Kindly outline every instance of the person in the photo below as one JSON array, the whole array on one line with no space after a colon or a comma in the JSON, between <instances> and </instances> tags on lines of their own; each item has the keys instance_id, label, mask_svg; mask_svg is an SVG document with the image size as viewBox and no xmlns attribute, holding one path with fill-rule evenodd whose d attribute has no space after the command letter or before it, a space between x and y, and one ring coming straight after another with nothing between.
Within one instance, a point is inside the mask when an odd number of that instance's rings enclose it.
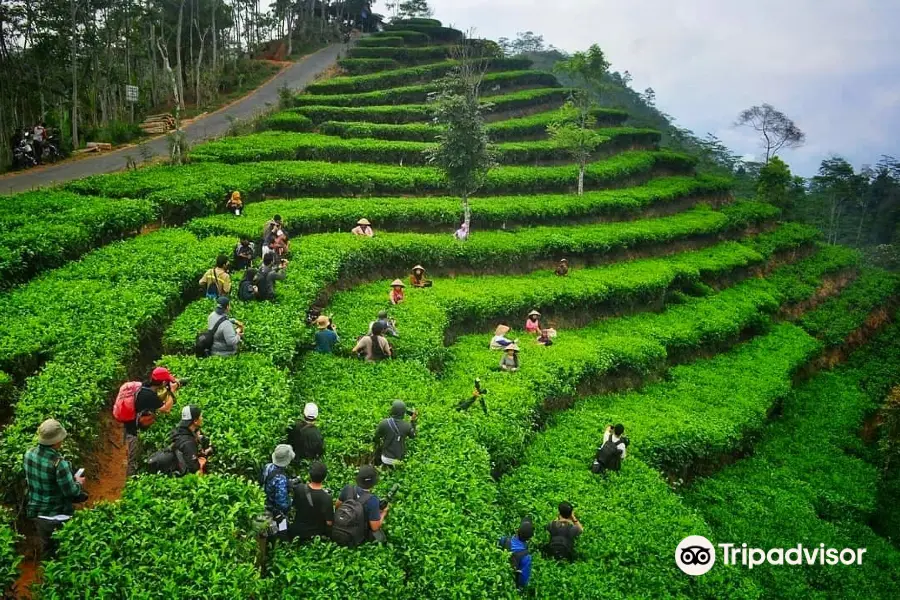
<instances>
[{"instance_id":1,"label":"person","mask_svg":"<svg viewBox=\"0 0 900 600\"><path fill-rule=\"evenodd\" d=\"M466 241L469 236L469 227L464 221L454 233L454 238L461 241Z\"/></svg>"},{"instance_id":2,"label":"person","mask_svg":"<svg viewBox=\"0 0 900 600\"><path fill-rule=\"evenodd\" d=\"M391 304L396 305L402 303L404 300L404 292L405 284L399 279L395 279L391 284L392 289L389 295L390 300Z\"/></svg>"},{"instance_id":3,"label":"person","mask_svg":"<svg viewBox=\"0 0 900 600\"><path fill-rule=\"evenodd\" d=\"M620 424L607 426L604 432L602 444L597 450L591 470L595 473L600 473L606 470L620 471L621 461L625 458L629 441L627 437L624 437L624 425Z\"/></svg>"},{"instance_id":4,"label":"person","mask_svg":"<svg viewBox=\"0 0 900 600\"><path fill-rule=\"evenodd\" d=\"M534 529L533 523L528 519L523 519L515 535L511 536L505 536L500 539L500 547L511 553L510 561L514 571L516 584L519 589L525 589L529 582L532 570L532 558L528 550L528 541L533 537Z\"/></svg>"},{"instance_id":5,"label":"person","mask_svg":"<svg viewBox=\"0 0 900 600\"><path fill-rule=\"evenodd\" d=\"M199 281L199 284L204 291L207 298L214 299L229 294L231 289L231 281L230 276L226 268L228 260L224 254L220 254L217 258L215 267L206 271Z\"/></svg>"},{"instance_id":6,"label":"person","mask_svg":"<svg viewBox=\"0 0 900 600\"><path fill-rule=\"evenodd\" d=\"M134 398L135 420L124 423L124 436L127 461L126 476L130 477L136 474L142 452L142 447L139 436L139 431L148 428L152 423L152 419L146 418L158 412L169 413L175 401L175 394L181 384L166 367L155 367L152 371L148 380L142 384Z\"/></svg>"},{"instance_id":7,"label":"person","mask_svg":"<svg viewBox=\"0 0 900 600\"><path fill-rule=\"evenodd\" d=\"M372 465L362 465L356 477L356 485L349 485L343 488L335 505L334 524L332 528L332 540L341 546L354 547L367 541L384 542L386 538L382 529L383 522L390 508L387 504L382 509L380 499L371 492L378 480L378 473Z\"/></svg>"},{"instance_id":8,"label":"person","mask_svg":"<svg viewBox=\"0 0 900 600\"><path fill-rule=\"evenodd\" d=\"M263 242L262 253L264 258L271 250L269 246L274 241L277 236L277 232L283 229L282 220L281 216L276 214L273 219L267 222L264 226L262 237Z\"/></svg>"},{"instance_id":9,"label":"person","mask_svg":"<svg viewBox=\"0 0 900 600\"><path fill-rule=\"evenodd\" d=\"M557 276L565 276L569 273L569 268L567 259L563 258L560 262L555 271Z\"/></svg>"},{"instance_id":10,"label":"person","mask_svg":"<svg viewBox=\"0 0 900 600\"><path fill-rule=\"evenodd\" d=\"M180 453L184 462L184 474L198 473L202 475L206 473L208 458L213 452L212 446L206 446L205 439L200 432L203 421L201 409L195 405L187 405L182 410L180 424L170 432L170 440L174 449Z\"/></svg>"},{"instance_id":11,"label":"person","mask_svg":"<svg viewBox=\"0 0 900 600\"><path fill-rule=\"evenodd\" d=\"M382 310L378 313L376 321L372 321L369 325L368 333L371 335L375 323L380 323L384 329L385 333L394 337L399 337L399 334L396 329L396 325L394 320L389 318L387 311Z\"/></svg>"},{"instance_id":12,"label":"person","mask_svg":"<svg viewBox=\"0 0 900 600\"><path fill-rule=\"evenodd\" d=\"M357 223L357 226L352 229L351 233L357 236L374 237L374 232L369 221L365 218L360 218Z\"/></svg>"},{"instance_id":13,"label":"person","mask_svg":"<svg viewBox=\"0 0 900 600\"><path fill-rule=\"evenodd\" d=\"M329 537L334 520L334 508L331 492L323 487L323 483L327 477L327 466L317 461L312 463L309 470L309 483L296 485L294 489L295 496L294 500L295 514L289 530L289 538L306 541L316 537Z\"/></svg>"},{"instance_id":14,"label":"person","mask_svg":"<svg viewBox=\"0 0 900 600\"><path fill-rule=\"evenodd\" d=\"M390 344L384 336L384 326L377 322L372 325L372 333L361 337L351 351L353 353L364 353L364 357L367 362L374 362L388 358L392 358L393 352Z\"/></svg>"},{"instance_id":15,"label":"person","mask_svg":"<svg viewBox=\"0 0 900 600\"><path fill-rule=\"evenodd\" d=\"M525 332L532 334L539 334L541 329L539 320L542 315L536 310L532 310L528 315L525 324Z\"/></svg>"},{"instance_id":16,"label":"person","mask_svg":"<svg viewBox=\"0 0 900 600\"><path fill-rule=\"evenodd\" d=\"M208 317L207 329L212 330L218 326L213 337L213 344L210 352L211 356L231 356L237 353L243 334L243 325L239 322L228 317L230 310L230 299L226 296L222 296L217 299L217 307Z\"/></svg>"},{"instance_id":17,"label":"person","mask_svg":"<svg viewBox=\"0 0 900 600\"><path fill-rule=\"evenodd\" d=\"M433 282L425 278L425 269L420 265L415 265L412 270L410 280L411 285L416 288L420 288L431 287Z\"/></svg>"},{"instance_id":18,"label":"person","mask_svg":"<svg viewBox=\"0 0 900 600\"><path fill-rule=\"evenodd\" d=\"M42 162L42 158L44 146L44 142L46 137L46 130L43 122L38 122L35 126L33 130L32 142L35 160L39 166Z\"/></svg>"},{"instance_id":19,"label":"person","mask_svg":"<svg viewBox=\"0 0 900 600\"><path fill-rule=\"evenodd\" d=\"M275 262L276 256L274 252L268 252L263 258L263 265L259 270L257 276L257 298L261 300L274 300L275 296L275 281L285 279L286 275L284 267L280 264L276 265Z\"/></svg>"},{"instance_id":20,"label":"person","mask_svg":"<svg viewBox=\"0 0 900 600\"><path fill-rule=\"evenodd\" d=\"M507 325L501 324L495 329L495 333L490 343L490 349L501 350L515 343L514 342L506 338L506 334L511 330Z\"/></svg>"},{"instance_id":21,"label":"person","mask_svg":"<svg viewBox=\"0 0 900 600\"><path fill-rule=\"evenodd\" d=\"M389 466L395 466L401 462L405 456L407 438L414 438L416 434L416 428L418 413L413 410L409 422L405 422L406 406L402 400L393 400L390 417L382 420L376 430L374 440L376 456L380 455L382 464Z\"/></svg>"},{"instance_id":22,"label":"person","mask_svg":"<svg viewBox=\"0 0 900 600\"><path fill-rule=\"evenodd\" d=\"M248 268L251 266L255 250L254 244L247 237L241 237L239 244L234 248L232 263L237 271Z\"/></svg>"},{"instance_id":23,"label":"person","mask_svg":"<svg viewBox=\"0 0 900 600\"><path fill-rule=\"evenodd\" d=\"M288 527L288 519L292 503L291 490L291 485L285 469L293 460L295 456L294 452L290 445L284 444L278 444L271 455L272 462L265 465L260 476L260 480L265 496L265 506L266 510L275 522L279 537L287 537Z\"/></svg>"},{"instance_id":24,"label":"person","mask_svg":"<svg viewBox=\"0 0 900 600\"><path fill-rule=\"evenodd\" d=\"M255 285L258 272L255 268L249 267L245 271L242 279L239 285L238 293L238 297L241 301L248 302L257 299L258 291L258 287Z\"/></svg>"},{"instance_id":25,"label":"person","mask_svg":"<svg viewBox=\"0 0 900 600\"><path fill-rule=\"evenodd\" d=\"M304 460L311 460L320 459L324 454L325 448L323 435L316 425L319 412L318 406L314 403L310 402L305 404L303 412L303 420L295 423L288 431L288 441L297 457Z\"/></svg>"},{"instance_id":26,"label":"person","mask_svg":"<svg viewBox=\"0 0 900 600\"><path fill-rule=\"evenodd\" d=\"M518 370L519 366L518 352L519 348L516 343L512 343L504 348L504 354L500 361L500 369L504 371L514 372Z\"/></svg>"},{"instance_id":27,"label":"person","mask_svg":"<svg viewBox=\"0 0 900 600\"><path fill-rule=\"evenodd\" d=\"M56 419L46 419L38 428L38 445L24 453L24 470L27 486L27 497L26 516L33 521L40 543L40 556L45 559L53 558L56 551L56 543L52 536L53 532L63 526L74 513L74 504L82 502L87 499L83 487L85 479L80 473L73 474L70 463L62 457L59 450L68 433Z\"/></svg>"},{"instance_id":28,"label":"person","mask_svg":"<svg viewBox=\"0 0 900 600\"><path fill-rule=\"evenodd\" d=\"M557 334L555 330L551 328L542 328L539 336L536 341L537 344L546 346L550 346L554 343L552 338Z\"/></svg>"},{"instance_id":29,"label":"person","mask_svg":"<svg viewBox=\"0 0 900 600\"><path fill-rule=\"evenodd\" d=\"M278 258L282 258L289 252L289 240L286 234L283 230L277 230L275 239L270 243L270 249Z\"/></svg>"},{"instance_id":30,"label":"person","mask_svg":"<svg viewBox=\"0 0 900 600\"><path fill-rule=\"evenodd\" d=\"M547 549L551 557L558 559L573 560L575 540L583 531L583 527L575 515L571 503L563 501L558 505L558 517L546 527L550 537Z\"/></svg>"},{"instance_id":31,"label":"person","mask_svg":"<svg viewBox=\"0 0 900 600\"><path fill-rule=\"evenodd\" d=\"M228 201L227 200L226 208L237 216L241 216L243 208L243 204L240 193L239 191L233 191Z\"/></svg>"},{"instance_id":32,"label":"person","mask_svg":"<svg viewBox=\"0 0 900 600\"><path fill-rule=\"evenodd\" d=\"M318 330L315 335L315 351L318 352L331 354L339 339L334 329L329 327L331 324L331 319L325 315L320 315L316 320L316 325Z\"/></svg>"}]
</instances>

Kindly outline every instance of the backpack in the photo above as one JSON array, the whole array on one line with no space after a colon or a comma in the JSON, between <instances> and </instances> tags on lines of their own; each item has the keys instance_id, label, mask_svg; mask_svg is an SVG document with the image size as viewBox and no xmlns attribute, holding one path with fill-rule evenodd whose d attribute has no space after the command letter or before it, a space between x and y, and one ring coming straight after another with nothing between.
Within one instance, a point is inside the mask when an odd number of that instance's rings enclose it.
<instances>
[{"instance_id":1,"label":"backpack","mask_svg":"<svg viewBox=\"0 0 900 600\"><path fill-rule=\"evenodd\" d=\"M210 355L214 341L215 334L221 324L227 319L227 315L223 315L215 324L212 329L207 329L198 334L195 341L194 350L195 356L199 358L204 358Z\"/></svg>"},{"instance_id":2,"label":"backpack","mask_svg":"<svg viewBox=\"0 0 900 600\"><path fill-rule=\"evenodd\" d=\"M502 547L506 550L511 552L510 561L511 566L514 572L516 586L519 587L520 577L522 573L521 563L523 558L528 555L528 550L526 549L518 551L512 551L512 537L506 537L503 542Z\"/></svg>"},{"instance_id":3,"label":"backpack","mask_svg":"<svg viewBox=\"0 0 900 600\"><path fill-rule=\"evenodd\" d=\"M550 531L550 540L547 548L550 554L553 558L560 559L572 560L574 547L573 538L571 535L564 535L572 525L554 522L551 526Z\"/></svg>"},{"instance_id":4,"label":"backpack","mask_svg":"<svg viewBox=\"0 0 900 600\"><path fill-rule=\"evenodd\" d=\"M355 495L342 503L335 513L332 531L332 539L337 545L347 547L357 547L365 541L368 530L365 514L365 504L372 495L366 491L360 492L358 488L354 488Z\"/></svg>"},{"instance_id":5,"label":"backpack","mask_svg":"<svg viewBox=\"0 0 900 600\"><path fill-rule=\"evenodd\" d=\"M149 457L147 461L147 471L152 474L159 474L181 476L186 473L187 467L182 452L176 448L174 443L169 446L156 452Z\"/></svg>"},{"instance_id":6,"label":"backpack","mask_svg":"<svg viewBox=\"0 0 900 600\"><path fill-rule=\"evenodd\" d=\"M207 283L205 293L206 298L215 299L222 295L219 283L219 277L216 268L214 268L207 272L206 277ZM212 280L210 282L210 275Z\"/></svg>"},{"instance_id":7,"label":"backpack","mask_svg":"<svg viewBox=\"0 0 900 600\"><path fill-rule=\"evenodd\" d=\"M113 416L115 420L121 423L132 423L136 421L136 397L142 386L140 381L124 382L120 387L113 407Z\"/></svg>"},{"instance_id":8,"label":"backpack","mask_svg":"<svg viewBox=\"0 0 900 600\"><path fill-rule=\"evenodd\" d=\"M248 280L242 280L239 286L238 295L239 299L246 302L254 300L257 297L253 289L253 282Z\"/></svg>"},{"instance_id":9,"label":"backpack","mask_svg":"<svg viewBox=\"0 0 900 600\"><path fill-rule=\"evenodd\" d=\"M593 473L599 473L606 470L620 471L622 455L617 446L620 443L628 443L626 438L620 438L618 442L613 442L612 435L598 450L591 468Z\"/></svg>"}]
</instances>

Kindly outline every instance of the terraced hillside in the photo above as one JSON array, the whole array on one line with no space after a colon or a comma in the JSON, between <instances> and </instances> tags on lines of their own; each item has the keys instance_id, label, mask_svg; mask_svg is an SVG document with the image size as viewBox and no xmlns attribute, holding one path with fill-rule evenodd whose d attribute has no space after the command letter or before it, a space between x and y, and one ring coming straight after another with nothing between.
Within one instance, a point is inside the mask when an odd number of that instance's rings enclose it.
<instances>
[{"instance_id":1,"label":"terraced hillside","mask_svg":"<svg viewBox=\"0 0 900 600\"><path fill-rule=\"evenodd\" d=\"M659 148L660 132L629 127L627 114L613 108L596 111L603 143L586 171L584 196L574 195L578 172L545 137L569 91L521 59L496 59L485 81L492 107L488 129L501 161L472 205L474 232L466 243L452 238L461 209L438 172L422 159L440 133L425 102L437 78L454 68L448 49L462 34L430 20L409 20L362 40L340 64L350 74L317 83L295 98L296 107L269 117L267 131L195 147L191 164L92 177L20 202L38 212L42 201L85 207L58 224L60 242L42 253L50 262L11 257L0 266L18 286L0 294L0 480L10 505L22 497L22 458L40 421L53 415L72 433L65 452L78 464L94 459L103 413L119 384L156 361L189 380L178 401L203 406L205 431L217 448L208 476L173 479L144 475L127 482L121 500L79 511L60 533L61 552L45 566L40 598L160 598L516 598L508 555L496 543L527 515L549 523L562 499L572 501L585 528L574 563L557 563L534 552L533 595L542 598L656 597L711 598L900 598L900 553L867 525L876 505L878 471L863 459L857 430L900 378L900 326L894 323L898 278L860 265L856 251L821 244L814 229L779 221L779 210L765 203L733 200L728 180L696 173L692 158ZM347 550L326 542L276 546L264 578L257 569L254 518L264 510L257 474L307 401L319 404L331 490L337 492L372 455L372 433L395 397L418 409L420 426L403 466L383 473L377 492L401 486L384 526L390 543ZM290 263L274 302L233 303L233 315L247 325L243 349L236 357L198 360L189 351L212 306L196 289L199 276L243 236L256 239L271 216L280 213L292 238ZM687 577L673 562L674 547L688 534L764 547L815 545L870 548L861 567L738 568L719 565L701 578ZM382 309L397 320L396 359L370 365L350 355L354 341ZM596 476L588 468L607 423L624 422L632 442L620 473ZM500 321L512 325L521 347L519 372L500 372L487 340ZM315 354L306 315L312 305L333 316L342 341L336 355ZM409 290L402 305L388 305L389 282L424 264L435 286ZM0 511L0 587L15 578L13 517ZM552 347L539 346L519 327L532 308L560 332ZM17 235L27 235L28 220L0 211L0 250ZM162 446L177 417L173 410L143 436L147 450ZM457 411L477 376L488 391L485 410ZM248 203L243 217L221 213L225 195L236 188ZM85 252L162 218L163 229ZM359 217L371 219L377 232L371 240L348 234ZM561 257L572 265L566 278L552 272ZM94 214L115 215L101 224Z\"/></svg>"}]
</instances>

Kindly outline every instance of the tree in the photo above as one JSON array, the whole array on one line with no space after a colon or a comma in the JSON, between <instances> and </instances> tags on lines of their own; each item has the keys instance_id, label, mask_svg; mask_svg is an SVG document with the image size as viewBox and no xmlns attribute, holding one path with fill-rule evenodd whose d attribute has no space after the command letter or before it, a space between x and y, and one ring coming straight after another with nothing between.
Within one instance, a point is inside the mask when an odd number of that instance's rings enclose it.
<instances>
[{"instance_id":1,"label":"tree","mask_svg":"<svg viewBox=\"0 0 900 600\"><path fill-rule=\"evenodd\" d=\"M765 164L783 148L795 148L803 145L805 141L805 135L788 116L768 104L764 104L760 106L754 106L741 112L734 126L748 126L760 133L762 146L765 151Z\"/></svg>"},{"instance_id":2,"label":"tree","mask_svg":"<svg viewBox=\"0 0 900 600\"><path fill-rule=\"evenodd\" d=\"M780 207L785 208L789 205L791 196L790 191L793 181L793 177L787 164L776 156L760 169L757 184L757 194L760 199Z\"/></svg>"},{"instance_id":3,"label":"tree","mask_svg":"<svg viewBox=\"0 0 900 600\"><path fill-rule=\"evenodd\" d=\"M852 165L843 158L838 156L834 156L822 161L818 173L812 180L815 191L824 195L827 200L827 212L826 241L830 244L836 244L838 239L840 225L844 212L861 190L862 178L855 173Z\"/></svg>"},{"instance_id":4,"label":"tree","mask_svg":"<svg viewBox=\"0 0 900 600\"><path fill-rule=\"evenodd\" d=\"M530 31L524 32L517 32L515 40L510 40L504 37L499 38L498 43L506 56L514 56L544 52L547 48L542 35L537 35Z\"/></svg>"},{"instance_id":5,"label":"tree","mask_svg":"<svg viewBox=\"0 0 900 600\"><path fill-rule=\"evenodd\" d=\"M563 113L560 118L549 125L547 131L550 138L557 146L570 154L577 163L579 168L577 194L582 196L584 188L584 176L586 165L599 144L604 140L604 136L596 131L596 120L591 111L593 106L587 93L579 90L573 96L566 105Z\"/></svg>"},{"instance_id":6,"label":"tree","mask_svg":"<svg viewBox=\"0 0 900 600\"><path fill-rule=\"evenodd\" d=\"M468 43L466 38L450 52L452 56L460 65L442 80L442 90L430 99L434 107L434 123L444 128L437 138L437 145L427 152L427 161L441 170L451 191L462 199L463 222L467 230L471 231L471 215L469 199L484 183L490 170L496 165L496 154L490 142L485 128L482 110L490 107L480 104L480 87L490 60L481 53L480 46ZM472 31L465 37L470 39Z\"/></svg>"},{"instance_id":7,"label":"tree","mask_svg":"<svg viewBox=\"0 0 900 600\"><path fill-rule=\"evenodd\" d=\"M428 4L427 0L406 0L401 2L398 2L397 13L400 18L431 17L433 14L433 10Z\"/></svg>"},{"instance_id":8,"label":"tree","mask_svg":"<svg viewBox=\"0 0 900 600\"><path fill-rule=\"evenodd\" d=\"M606 60L603 52L597 44L593 44L587 51L576 52L568 58L557 63L554 67L555 71L566 75L575 81L577 86L587 93L596 97L599 102L604 81L608 74L610 63Z\"/></svg>"}]
</instances>

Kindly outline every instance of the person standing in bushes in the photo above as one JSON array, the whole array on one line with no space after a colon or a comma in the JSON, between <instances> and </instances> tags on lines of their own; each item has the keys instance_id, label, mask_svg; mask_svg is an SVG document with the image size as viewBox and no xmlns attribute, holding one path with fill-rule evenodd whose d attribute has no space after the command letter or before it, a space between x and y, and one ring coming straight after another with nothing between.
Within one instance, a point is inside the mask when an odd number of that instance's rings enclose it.
<instances>
[{"instance_id":1,"label":"person standing in bushes","mask_svg":"<svg viewBox=\"0 0 900 600\"><path fill-rule=\"evenodd\" d=\"M200 432L203 421L201 409L195 405L189 405L182 408L181 420L178 426L170 432L170 440L174 449L180 453L184 462L185 474L197 473L202 475L206 473L208 457L213 453L212 447L205 444L205 439Z\"/></svg>"},{"instance_id":2,"label":"person standing in bushes","mask_svg":"<svg viewBox=\"0 0 900 600\"><path fill-rule=\"evenodd\" d=\"M222 296L217 299L217 307L208 317L207 327L210 331L214 331L212 348L210 352L210 356L232 356L236 354L243 335L243 327L239 322L228 317L230 310L230 299L226 296Z\"/></svg>"},{"instance_id":3,"label":"person standing in bushes","mask_svg":"<svg viewBox=\"0 0 900 600\"><path fill-rule=\"evenodd\" d=\"M239 191L233 191L226 205L227 209L235 214L235 216L241 216L243 208L243 204L240 193Z\"/></svg>"},{"instance_id":4,"label":"person standing in bushes","mask_svg":"<svg viewBox=\"0 0 900 600\"><path fill-rule=\"evenodd\" d=\"M264 226L262 237L263 242L262 253L264 258L270 251L270 244L276 239L278 231L283 229L282 219L281 216L276 214L273 219L267 222Z\"/></svg>"},{"instance_id":5,"label":"person standing in bushes","mask_svg":"<svg viewBox=\"0 0 900 600\"><path fill-rule=\"evenodd\" d=\"M294 491L295 496L294 500L295 514L290 526L290 538L306 542L314 537L329 537L334 520L334 509L332 496L330 491L323 488L323 483L327 477L327 467L323 463L316 461L309 468L309 483L295 486Z\"/></svg>"},{"instance_id":6,"label":"person standing in bushes","mask_svg":"<svg viewBox=\"0 0 900 600\"><path fill-rule=\"evenodd\" d=\"M126 448L127 462L126 475L130 477L136 474L142 452L142 447L139 435L140 430L149 428L155 420L155 413L158 411L166 414L170 412L175 402L175 395L181 384L166 367L155 367L152 371L148 380L141 385L134 397L134 419L124 423L124 436Z\"/></svg>"},{"instance_id":7,"label":"person standing in bushes","mask_svg":"<svg viewBox=\"0 0 900 600\"><path fill-rule=\"evenodd\" d=\"M331 321L327 315L320 315L316 320L316 325L318 330L315 335L315 352L331 354L335 345L338 343L339 339L334 329L329 327Z\"/></svg>"},{"instance_id":8,"label":"person standing in bushes","mask_svg":"<svg viewBox=\"0 0 900 600\"><path fill-rule=\"evenodd\" d=\"M525 332L532 334L539 334L541 330L540 321L541 314L536 310L532 310L528 315L525 324Z\"/></svg>"},{"instance_id":9,"label":"person standing in bushes","mask_svg":"<svg viewBox=\"0 0 900 600\"><path fill-rule=\"evenodd\" d=\"M60 423L53 419L47 419L38 427L38 445L24 453L24 470L28 490L27 497L26 516L33 521L40 543L40 557L44 559L54 558L56 550L56 543L52 536L53 532L62 527L74 513L74 504L85 501L87 497L83 489L84 477L79 474L73 474L70 463L63 458L59 451L67 433Z\"/></svg>"},{"instance_id":10,"label":"person standing in bushes","mask_svg":"<svg viewBox=\"0 0 900 600\"><path fill-rule=\"evenodd\" d=\"M357 342L351 352L355 354L362 354L364 358L367 362L375 362L380 360L392 358L393 352L389 341L384 336L384 326L377 322L372 327L372 333L361 337Z\"/></svg>"},{"instance_id":11,"label":"person standing in bushes","mask_svg":"<svg viewBox=\"0 0 900 600\"><path fill-rule=\"evenodd\" d=\"M285 268L279 264L275 265L276 256L274 252L270 252L263 257L263 264L257 275L257 284L258 288L257 295L258 299L263 300L275 300L275 281L280 280L284 280L286 276Z\"/></svg>"},{"instance_id":12,"label":"person standing in bushes","mask_svg":"<svg viewBox=\"0 0 900 600\"><path fill-rule=\"evenodd\" d=\"M619 471L621 466L621 461L625 458L629 442L628 438L624 436L624 425L620 424L608 425L604 432L602 445L597 450L596 456L591 468L592 472L596 473L600 473L607 470Z\"/></svg>"},{"instance_id":13,"label":"person standing in bushes","mask_svg":"<svg viewBox=\"0 0 900 600\"><path fill-rule=\"evenodd\" d=\"M204 291L207 298L212 299L229 294L231 289L231 280L227 268L228 258L224 254L217 256L216 265L214 268L208 270L199 280L199 284Z\"/></svg>"},{"instance_id":14,"label":"person standing in bushes","mask_svg":"<svg viewBox=\"0 0 900 600\"><path fill-rule=\"evenodd\" d=\"M387 540L381 526L390 508L387 504L382 508L380 499L371 492L378 480L378 473L372 465L362 465L356 477L356 485L349 485L342 489L335 507L334 524L332 528L332 540L340 546L355 547L367 541L383 543Z\"/></svg>"},{"instance_id":15,"label":"person standing in bushes","mask_svg":"<svg viewBox=\"0 0 900 600\"><path fill-rule=\"evenodd\" d=\"M516 372L519 368L519 361L518 356L519 348L517 344L514 343L503 348L504 354L500 361L499 366L502 371Z\"/></svg>"},{"instance_id":16,"label":"person standing in bushes","mask_svg":"<svg viewBox=\"0 0 900 600\"><path fill-rule=\"evenodd\" d=\"M255 250L254 244L247 237L242 237L239 243L234 249L232 262L236 270L241 270L249 268L251 266Z\"/></svg>"},{"instance_id":17,"label":"person standing in bushes","mask_svg":"<svg viewBox=\"0 0 900 600\"><path fill-rule=\"evenodd\" d=\"M325 447L323 435L316 425L319 412L316 403L308 402L304 407L302 421L298 421L288 430L288 441L297 457L306 460L314 460L319 459L324 455Z\"/></svg>"},{"instance_id":18,"label":"person standing in bushes","mask_svg":"<svg viewBox=\"0 0 900 600\"><path fill-rule=\"evenodd\" d=\"M238 293L238 297L241 301L248 302L257 299L258 292L258 288L256 284L256 280L258 272L256 268L248 267L245 271L242 279L239 285Z\"/></svg>"},{"instance_id":19,"label":"person standing in bushes","mask_svg":"<svg viewBox=\"0 0 900 600\"><path fill-rule=\"evenodd\" d=\"M408 423L403 419L407 412L405 403L401 400L393 400L390 417L382 420L375 431L374 444L376 456L380 456L382 464L393 467L400 463L406 455L406 438L415 438L418 413L413 410Z\"/></svg>"},{"instance_id":20,"label":"person standing in bushes","mask_svg":"<svg viewBox=\"0 0 900 600\"><path fill-rule=\"evenodd\" d=\"M420 288L431 287L433 282L425 278L425 269L420 265L415 265L412 270L410 280L411 285L416 288Z\"/></svg>"},{"instance_id":21,"label":"person standing in bushes","mask_svg":"<svg viewBox=\"0 0 900 600\"><path fill-rule=\"evenodd\" d=\"M277 230L275 239L270 243L270 250L275 254L278 259L282 259L289 251L289 240L286 234L283 230Z\"/></svg>"},{"instance_id":22,"label":"person standing in bushes","mask_svg":"<svg viewBox=\"0 0 900 600\"><path fill-rule=\"evenodd\" d=\"M506 338L506 334L511 330L506 324L501 324L495 329L495 333L490 343L490 349L497 350L501 350L515 343L515 342Z\"/></svg>"},{"instance_id":23,"label":"person standing in bushes","mask_svg":"<svg viewBox=\"0 0 900 600\"><path fill-rule=\"evenodd\" d=\"M569 268L567 259L563 258L560 262L555 271L557 276L565 276L569 273Z\"/></svg>"},{"instance_id":24,"label":"person standing in bushes","mask_svg":"<svg viewBox=\"0 0 900 600\"><path fill-rule=\"evenodd\" d=\"M583 527L575 515L571 504L564 501L558 505L558 517L547 526L550 538L547 549L550 556L559 560L574 560L574 550L575 540L583 531Z\"/></svg>"},{"instance_id":25,"label":"person standing in bushes","mask_svg":"<svg viewBox=\"0 0 900 600\"><path fill-rule=\"evenodd\" d=\"M537 344L542 345L548 347L553 344L553 339L556 335L556 330L551 328L542 328L539 336L536 341Z\"/></svg>"},{"instance_id":26,"label":"person standing in bushes","mask_svg":"<svg viewBox=\"0 0 900 600\"><path fill-rule=\"evenodd\" d=\"M287 538L289 513L292 505L291 485L285 469L293 461L295 454L291 446L284 444L278 444L272 454L272 462L264 466L260 479L265 496L265 504L266 510L276 524L279 537Z\"/></svg>"},{"instance_id":27,"label":"person standing in bushes","mask_svg":"<svg viewBox=\"0 0 900 600\"><path fill-rule=\"evenodd\" d=\"M534 529L532 521L528 519L523 519L515 535L502 537L499 543L500 547L511 553L510 562L514 572L516 584L519 589L526 589L530 580L532 569L532 558L528 550L528 541L533 537Z\"/></svg>"},{"instance_id":28,"label":"person standing in bushes","mask_svg":"<svg viewBox=\"0 0 900 600\"><path fill-rule=\"evenodd\" d=\"M352 229L351 233L357 236L374 237L374 231L370 222L366 218L362 218L357 221L357 226Z\"/></svg>"},{"instance_id":29,"label":"person standing in bushes","mask_svg":"<svg viewBox=\"0 0 900 600\"><path fill-rule=\"evenodd\" d=\"M399 279L395 279L391 284L392 289L389 295L389 298L392 305L396 305L402 303L404 300L404 292L405 284Z\"/></svg>"},{"instance_id":30,"label":"person standing in bushes","mask_svg":"<svg viewBox=\"0 0 900 600\"><path fill-rule=\"evenodd\" d=\"M386 335L390 335L393 337L399 337L399 334L396 329L396 325L394 320L389 318L387 311L382 310L378 313L376 321L370 322L368 332L371 336L373 328L376 323L380 323Z\"/></svg>"}]
</instances>

